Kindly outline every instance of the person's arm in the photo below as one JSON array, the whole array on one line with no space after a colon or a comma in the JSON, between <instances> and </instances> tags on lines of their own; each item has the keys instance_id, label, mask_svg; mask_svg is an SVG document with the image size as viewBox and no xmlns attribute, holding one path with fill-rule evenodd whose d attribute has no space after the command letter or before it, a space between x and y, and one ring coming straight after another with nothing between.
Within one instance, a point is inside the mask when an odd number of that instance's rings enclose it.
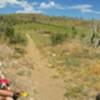
<instances>
[{"instance_id":1,"label":"person's arm","mask_svg":"<svg viewBox=\"0 0 100 100\"><path fill-rule=\"evenodd\" d=\"M20 93L18 92L14 92L6 90L0 90L0 96L9 97L13 98L15 100L19 97Z\"/></svg>"},{"instance_id":2,"label":"person's arm","mask_svg":"<svg viewBox=\"0 0 100 100\"><path fill-rule=\"evenodd\" d=\"M14 93L12 91L4 90L0 90L0 96L11 97L13 97Z\"/></svg>"}]
</instances>

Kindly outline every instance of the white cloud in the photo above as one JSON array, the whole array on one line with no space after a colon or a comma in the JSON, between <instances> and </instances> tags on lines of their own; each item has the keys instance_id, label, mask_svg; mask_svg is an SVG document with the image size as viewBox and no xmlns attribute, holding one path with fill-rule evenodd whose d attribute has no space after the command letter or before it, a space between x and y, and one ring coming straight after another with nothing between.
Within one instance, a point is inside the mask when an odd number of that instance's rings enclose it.
<instances>
[{"instance_id":1,"label":"white cloud","mask_svg":"<svg viewBox=\"0 0 100 100\"><path fill-rule=\"evenodd\" d=\"M68 9L74 10L78 10L83 13L89 13L100 14L100 11L93 10L93 6L88 4L79 4L81 5L77 5L69 6Z\"/></svg>"},{"instance_id":2,"label":"white cloud","mask_svg":"<svg viewBox=\"0 0 100 100\"><path fill-rule=\"evenodd\" d=\"M33 6L31 5L26 1L21 1L20 3L19 1L19 6L24 10L18 10L17 13L22 13L20 12L25 13L32 13L34 10Z\"/></svg>"},{"instance_id":3,"label":"white cloud","mask_svg":"<svg viewBox=\"0 0 100 100\"><path fill-rule=\"evenodd\" d=\"M4 8L6 6L4 5L0 5L0 8Z\"/></svg>"},{"instance_id":4,"label":"white cloud","mask_svg":"<svg viewBox=\"0 0 100 100\"><path fill-rule=\"evenodd\" d=\"M23 9L21 10L16 11L16 13L39 13L43 12L39 10L35 10L33 3L31 4L30 5L27 1L23 0L24 1L19 1L18 5ZM34 2L34 4L35 4L35 3Z\"/></svg>"},{"instance_id":5,"label":"white cloud","mask_svg":"<svg viewBox=\"0 0 100 100\"><path fill-rule=\"evenodd\" d=\"M20 2L17 0L0 0L0 7L4 8L5 6L6 8L7 4L12 4L10 5L14 4L18 4Z\"/></svg>"},{"instance_id":6,"label":"white cloud","mask_svg":"<svg viewBox=\"0 0 100 100\"><path fill-rule=\"evenodd\" d=\"M82 12L83 13L87 13L90 12L88 13L92 12L92 8L91 10L92 6L93 5L83 4L81 5L74 5L67 8L69 9L78 10Z\"/></svg>"},{"instance_id":7,"label":"white cloud","mask_svg":"<svg viewBox=\"0 0 100 100\"><path fill-rule=\"evenodd\" d=\"M55 1L49 1L48 3L44 2L43 1L40 5L40 9L42 9L53 8L60 9L64 9L64 7L63 6L59 4L54 2Z\"/></svg>"},{"instance_id":8,"label":"white cloud","mask_svg":"<svg viewBox=\"0 0 100 100\"><path fill-rule=\"evenodd\" d=\"M19 10L15 12L17 13L40 13L42 11L38 10L35 10L34 5L28 3L28 1L24 0L0 0L0 8L3 8L7 6L8 5L12 5L12 6L16 5L22 9L23 10Z\"/></svg>"}]
</instances>

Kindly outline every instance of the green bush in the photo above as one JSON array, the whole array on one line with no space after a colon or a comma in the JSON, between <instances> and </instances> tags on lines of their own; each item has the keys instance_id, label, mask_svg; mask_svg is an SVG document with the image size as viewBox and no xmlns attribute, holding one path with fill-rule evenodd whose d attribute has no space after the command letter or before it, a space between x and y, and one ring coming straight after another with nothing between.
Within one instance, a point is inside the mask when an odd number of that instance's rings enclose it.
<instances>
[{"instance_id":1,"label":"green bush","mask_svg":"<svg viewBox=\"0 0 100 100\"><path fill-rule=\"evenodd\" d=\"M11 38L15 35L14 30L12 27L7 27L5 31L6 35Z\"/></svg>"},{"instance_id":2,"label":"green bush","mask_svg":"<svg viewBox=\"0 0 100 100\"><path fill-rule=\"evenodd\" d=\"M25 45L27 42L27 40L24 34L15 33L14 29L12 28L14 27L7 27L6 31L6 35L9 39L9 42L12 44L17 44L17 43Z\"/></svg>"},{"instance_id":3,"label":"green bush","mask_svg":"<svg viewBox=\"0 0 100 100\"><path fill-rule=\"evenodd\" d=\"M72 54L73 55L69 55L65 57L65 67L70 68L75 68L75 69L80 67L80 59L76 56Z\"/></svg>"},{"instance_id":4,"label":"green bush","mask_svg":"<svg viewBox=\"0 0 100 100\"><path fill-rule=\"evenodd\" d=\"M5 22L4 24L4 22L0 22L0 35L3 35L5 34L8 27L8 26L11 27L11 25ZM2 34L2 33L3 33L4 34Z\"/></svg>"},{"instance_id":5,"label":"green bush","mask_svg":"<svg viewBox=\"0 0 100 100\"><path fill-rule=\"evenodd\" d=\"M63 42L65 40L66 36L65 34L57 33L53 33L55 34L51 34L50 39L52 44L55 45L59 44Z\"/></svg>"},{"instance_id":6,"label":"green bush","mask_svg":"<svg viewBox=\"0 0 100 100\"><path fill-rule=\"evenodd\" d=\"M17 33L15 34L11 37L10 36L10 41L9 42L13 44L18 44L16 43L24 45L27 43L27 40L25 36Z\"/></svg>"},{"instance_id":7,"label":"green bush","mask_svg":"<svg viewBox=\"0 0 100 100\"><path fill-rule=\"evenodd\" d=\"M81 37L82 39L86 37L86 34L81 34Z\"/></svg>"},{"instance_id":8,"label":"green bush","mask_svg":"<svg viewBox=\"0 0 100 100\"><path fill-rule=\"evenodd\" d=\"M72 30L72 32L71 37L74 38L75 38L78 33L77 32L76 26L75 28L73 25Z\"/></svg>"}]
</instances>

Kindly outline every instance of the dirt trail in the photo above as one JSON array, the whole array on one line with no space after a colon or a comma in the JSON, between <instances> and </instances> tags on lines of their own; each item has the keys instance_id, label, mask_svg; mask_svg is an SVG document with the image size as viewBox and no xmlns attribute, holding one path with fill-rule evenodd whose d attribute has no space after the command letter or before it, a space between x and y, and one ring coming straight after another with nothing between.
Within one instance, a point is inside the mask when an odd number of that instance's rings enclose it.
<instances>
[{"instance_id":1,"label":"dirt trail","mask_svg":"<svg viewBox=\"0 0 100 100\"><path fill-rule=\"evenodd\" d=\"M34 89L34 99L31 100L65 100L64 97L64 92L65 92L64 88L64 84L62 79L53 79L52 76L54 76L56 74L56 70L52 69L48 67L48 60L45 58L43 56L40 52L38 48L36 46L31 37L28 34L28 39L29 41L27 49L28 55L27 53L27 57L31 58L33 60L34 64L34 68L32 76L33 85Z\"/></svg>"}]
</instances>

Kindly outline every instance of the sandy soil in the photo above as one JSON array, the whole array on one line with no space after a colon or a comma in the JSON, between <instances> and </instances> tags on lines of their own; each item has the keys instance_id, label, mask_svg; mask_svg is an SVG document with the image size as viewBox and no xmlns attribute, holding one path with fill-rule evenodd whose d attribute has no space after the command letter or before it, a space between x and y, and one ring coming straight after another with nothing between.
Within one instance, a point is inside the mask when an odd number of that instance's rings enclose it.
<instances>
[{"instance_id":1,"label":"sandy soil","mask_svg":"<svg viewBox=\"0 0 100 100\"><path fill-rule=\"evenodd\" d=\"M57 71L53 69L48 67L48 60L45 58L44 57L40 52L38 48L37 48L35 44L29 35L28 34L28 39L29 41L27 49L28 55L27 53L27 57L33 60L34 64L34 68L31 78L33 83L34 91L34 99L31 100L65 100L64 96L64 92L65 92L63 80L59 78L56 79L52 78L57 72L55 72Z\"/></svg>"}]
</instances>

